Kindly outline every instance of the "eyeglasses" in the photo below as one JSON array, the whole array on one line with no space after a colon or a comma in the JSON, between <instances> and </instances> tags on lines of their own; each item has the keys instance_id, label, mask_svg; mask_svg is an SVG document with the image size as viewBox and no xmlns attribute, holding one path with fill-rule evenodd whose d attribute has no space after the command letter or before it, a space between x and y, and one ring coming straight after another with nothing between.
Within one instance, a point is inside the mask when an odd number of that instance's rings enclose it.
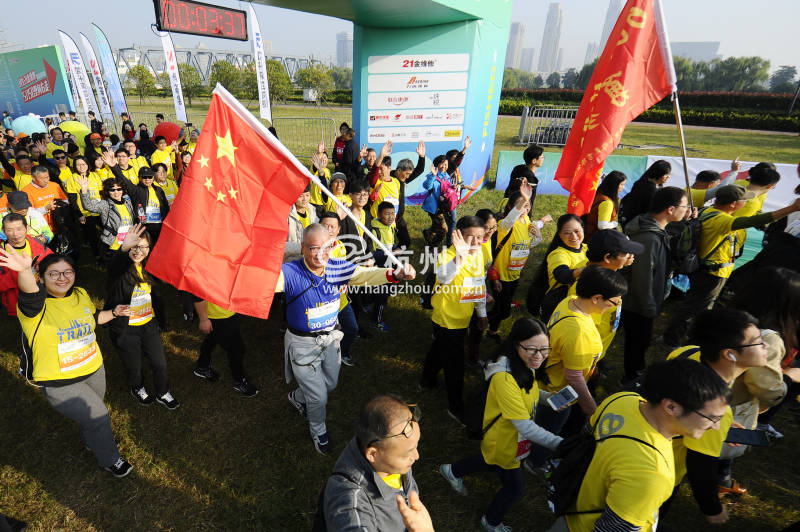
<instances>
[{"instance_id":1,"label":"eyeglasses","mask_svg":"<svg viewBox=\"0 0 800 532\"><path fill-rule=\"evenodd\" d=\"M748 347L761 346L765 347L766 349L767 345L763 340L763 338L759 337L759 341L755 343L748 344L736 346L732 347L732 349L740 350Z\"/></svg>"},{"instance_id":2,"label":"eyeglasses","mask_svg":"<svg viewBox=\"0 0 800 532\"><path fill-rule=\"evenodd\" d=\"M676 208L688 208L691 206L688 203L687 204L683 204L675 205Z\"/></svg>"},{"instance_id":3,"label":"eyeglasses","mask_svg":"<svg viewBox=\"0 0 800 532\"><path fill-rule=\"evenodd\" d=\"M335 248L336 244L332 243L325 246L308 246L309 251L313 253L317 253L321 251L326 251L330 252L331 251Z\"/></svg>"},{"instance_id":4,"label":"eyeglasses","mask_svg":"<svg viewBox=\"0 0 800 532\"><path fill-rule=\"evenodd\" d=\"M610 303L615 307L621 305L622 299L622 298L615 299L611 298L603 298Z\"/></svg>"},{"instance_id":5,"label":"eyeglasses","mask_svg":"<svg viewBox=\"0 0 800 532\"><path fill-rule=\"evenodd\" d=\"M131 251L133 251L144 252L149 250L151 248L148 246L144 246L139 245L131 247Z\"/></svg>"},{"instance_id":6,"label":"eyeglasses","mask_svg":"<svg viewBox=\"0 0 800 532\"><path fill-rule=\"evenodd\" d=\"M68 280L74 278L75 274L75 270L69 270L59 271L51 270L47 272L47 276L52 280L57 280L62 277Z\"/></svg>"},{"instance_id":7,"label":"eyeglasses","mask_svg":"<svg viewBox=\"0 0 800 532\"><path fill-rule=\"evenodd\" d=\"M702 413L696 410L692 411L701 417L709 421L713 424L717 424L721 421L724 416L709 416Z\"/></svg>"},{"instance_id":8,"label":"eyeglasses","mask_svg":"<svg viewBox=\"0 0 800 532\"><path fill-rule=\"evenodd\" d=\"M548 357L551 351L551 347L546 347L526 346L521 343L517 345L529 355L539 355L545 358Z\"/></svg>"},{"instance_id":9,"label":"eyeglasses","mask_svg":"<svg viewBox=\"0 0 800 532\"><path fill-rule=\"evenodd\" d=\"M413 424L418 423L421 418L421 411L417 404L407 405L411 414L411 419L407 420L401 432L374 439L369 442L366 447L369 447L380 441L399 436L403 436L410 439L413 435Z\"/></svg>"}]
</instances>

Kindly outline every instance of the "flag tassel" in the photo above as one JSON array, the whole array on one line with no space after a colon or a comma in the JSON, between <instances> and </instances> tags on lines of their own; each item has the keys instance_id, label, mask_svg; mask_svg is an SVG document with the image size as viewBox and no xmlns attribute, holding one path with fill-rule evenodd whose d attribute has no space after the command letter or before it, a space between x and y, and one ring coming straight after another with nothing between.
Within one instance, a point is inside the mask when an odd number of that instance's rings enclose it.
<instances>
[{"instance_id":1,"label":"flag tassel","mask_svg":"<svg viewBox=\"0 0 800 532\"><path fill-rule=\"evenodd\" d=\"M672 98L678 132L680 143L681 153L684 170L685 182L687 193L691 201L691 187L689 177L686 146L678 96L677 90L672 93Z\"/></svg>"}]
</instances>

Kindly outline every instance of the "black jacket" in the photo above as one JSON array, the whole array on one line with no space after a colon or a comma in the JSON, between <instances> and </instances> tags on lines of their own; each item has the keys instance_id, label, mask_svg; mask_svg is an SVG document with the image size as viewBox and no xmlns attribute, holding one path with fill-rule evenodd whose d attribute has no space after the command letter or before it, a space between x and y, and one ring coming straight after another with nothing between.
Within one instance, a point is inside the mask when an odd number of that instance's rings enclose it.
<instances>
[{"instance_id":1,"label":"black jacket","mask_svg":"<svg viewBox=\"0 0 800 532\"><path fill-rule=\"evenodd\" d=\"M665 298L667 285L670 273L669 254L670 249L668 235L666 231L660 227L650 214L643 214L633 219L626 225L625 232L632 241L639 242L645 246L645 251L636 257L631 267L625 268L623 272L628 282L628 291L622 302L622 309L650 318L654 318L658 316Z\"/></svg>"},{"instance_id":2,"label":"black jacket","mask_svg":"<svg viewBox=\"0 0 800 532\"><path fill-rule=\"evenodd\" d=\"M104 305L104 310L112 310L118 305L129 305L134 289L134 284L127 279L125 274L133 263L127 252L116 250L111 257L107 269L108 274L107 281L107 292ZM162 330L166 327L166 315L159 287L157 281L151 284L151 298L154 316ZM108 323L113 334L121 334L128 326L128 316L119 316Z\"/></svg>"},{"instance_id":3,"label":"black jacket","mask_svg":"<svg viewBox=\"0 0 800 532\"><path fill-rule=\"evenodd\" d=\"M149 200L149 188L140 183L137 186L124 175L117 165L112 167L112 171L117 179L124 183L127 193L130 198L134 211L132 214L136 219L139 204L146 208ZM159 186L151 185L154 190L159 201L162 224L170 210L169 203L163 190Z\"/></svg>"},{"instance_id":4,"label":"black jacket","mask_svg":"<svg viewBox=\"0 0 800 532\"><path fill-rule=\"evenodd\" d=\"M633 185L632 189L620 200L620 209L619 218L620 222L623 226L640 214L646 214L649 210L650 204L652 199L659 187L651 180L642 178L636 181Z\"/></svg>"}]
</instances>

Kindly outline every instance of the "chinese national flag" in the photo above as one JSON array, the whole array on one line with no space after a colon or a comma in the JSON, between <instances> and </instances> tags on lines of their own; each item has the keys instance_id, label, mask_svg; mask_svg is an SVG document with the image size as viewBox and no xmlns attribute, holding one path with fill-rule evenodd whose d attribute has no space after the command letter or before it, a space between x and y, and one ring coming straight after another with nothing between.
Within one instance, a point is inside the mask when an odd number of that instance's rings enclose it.
<instances>
[{"instance_id":1,"label":"chinese national flag","mask_svg":"<svg viewBox=\"0 0 800 532\"><path fill-rule=\"evenodd\" d=\"M606 158L616 147L627 124L644 111L676 90L674 69L659 0L628 0L610 35L584 94L554 178L569 192L568 212L580 215L587 213L590 209Z\"/></svg>"},{"instance_id":2,"label":"chinese national flag","mask_svg":"<svg viewBox=\"0 0 800 532\"><path fill-rule=\"evenodd\" d=\"M287 219L292 205L307 185L309 179L303 167L279 141L229 93L218 85L214 92L210 108L190 164L170 212L165 221L157 244L148 262L147 269L160 279L231 311L263 318L267 317L280 271L288 229Z\"/></svg>"}]
</instances>

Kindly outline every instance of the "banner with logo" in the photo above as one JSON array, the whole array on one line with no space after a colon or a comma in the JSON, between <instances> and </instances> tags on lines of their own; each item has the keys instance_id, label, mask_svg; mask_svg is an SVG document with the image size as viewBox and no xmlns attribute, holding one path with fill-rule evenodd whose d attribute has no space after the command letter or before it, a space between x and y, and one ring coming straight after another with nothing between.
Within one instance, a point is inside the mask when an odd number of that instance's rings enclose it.
<instances>
[{"instance_id":1,"label":"banner with logo","mask_svg":"<svg viewBox=\"0 0 800 532\"><path fill-rule=\"evenodd\" d=\"M93 23L92 26L94 32L100 58L103 68L104 77L107 85L110 99L117 114L127 111L127 107L118 73L109 42L104 33L98 26Z\"/></svg>"},{"instance_id":2,"label":"banner with logo","mask_svg":"<svg viewBox=\"0 0 800 532\"><path fill-rule=\"evenodd\" d=\"M87 37L82 33L80 33L83 48L89 62L89 67L93 78L95 89L100 106L100 110L103 117L113 122L113 116L100 67L93 49Z\"/></svg>"},{"instance_id":3,"label":"banner with logo","mask_svg":"<svg viewBox=\"0 0 800 532\"><path fill-rule=\"evenodd\" d=\"M74 77L72 72L69 66L68 60L65 64L67 75L67 81L69 85L72 97L73 106L73 110L77 111L80 100L77 90L77 84Z\"/></svg>"},{"instance_id":4,"label":"banner with logo","mask_svg":"<svg viewBox=\"0 0 800 532\"><path fill-rule=\"evenodd\" d=\"M0 100L3 104L3 109L8 110L13 118L30 113L42 116L64 112L74 109L60 51L55 45L37 48L17 51L0 54Z\"/></svg>"},{"instance_id":5,"label":"banner with logo","mask_svg":"<svg viewBox=\"0 0 800 532\"><path fill-rule=\"evenodd\" d=\"M252 26L254 61L257 76L257 80L259 99L259 104L260 118L268 120L271 124L272 120L266 61L263 48L263 40L256 14L251 4L249 7Z\"/></svg>"},{"instance_id":6,"label":"banner with logo","mask_svg":"<svg viewBox=\"0 0 800 532\"><path fill-rule=\"evenodd\" d=\"M84 62L76 44L72 38L64 32L59 30L59 35L66 54L66 59L69 64L81 102L84 108L84 112L92 111L97 115L101 115L90 84Z\"/></svg>"},{"instance_id":7,"label":"banner with logo","mask_svg":"<svg viewBox=\"0 0 800 532\"><path fill-rule=\"evenodd\" d=\"M165 57L165 70L168 74L172 92L177 120L186 122L187 118L179 73L176 56L172 40L169 33L161 33L161 39Z\"/></svg>"}]
</instances>

